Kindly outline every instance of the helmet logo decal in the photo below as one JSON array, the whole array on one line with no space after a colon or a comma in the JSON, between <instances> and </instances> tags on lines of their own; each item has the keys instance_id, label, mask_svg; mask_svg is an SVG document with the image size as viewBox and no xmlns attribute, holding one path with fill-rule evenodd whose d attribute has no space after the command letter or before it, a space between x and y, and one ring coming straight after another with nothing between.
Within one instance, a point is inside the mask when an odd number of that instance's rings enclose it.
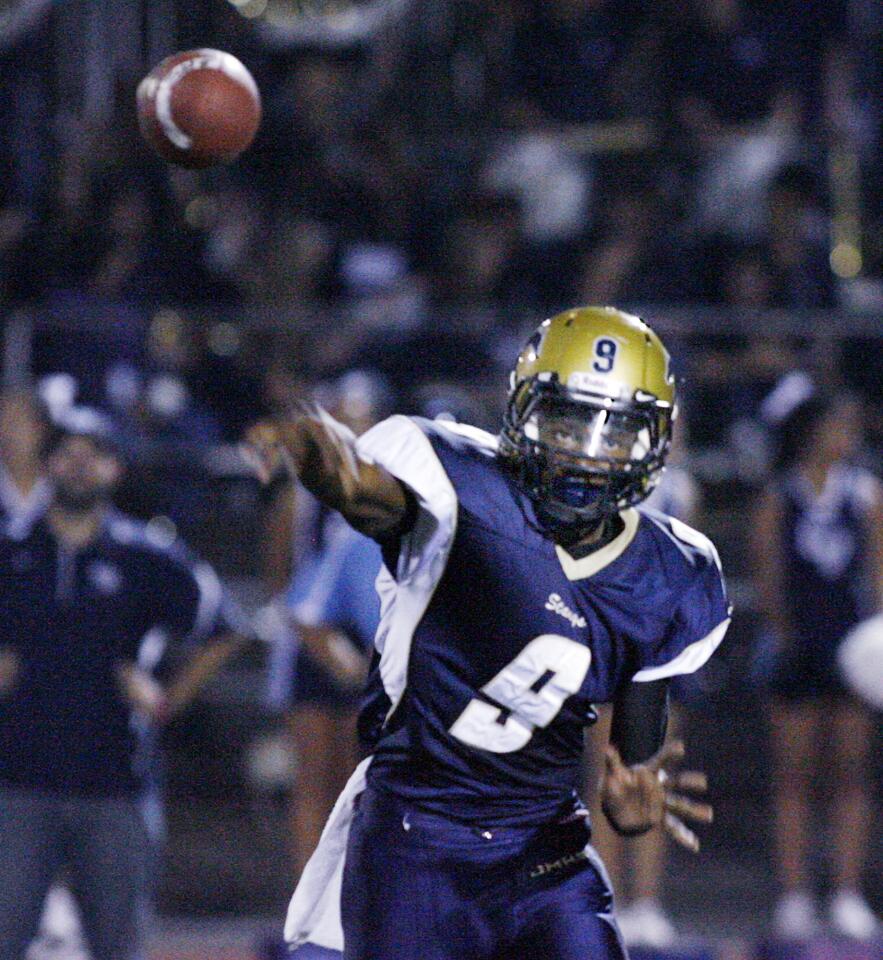
<instances>
[{"instance_id":1,"label":"helmet logo decal","mask_svg":"<svg viewBox=\"0 0 883 960\"><path fill-rule=\"evenodd\" d=\"M550 323L547 319L533 334L528 341L523 351L523 357L526 362L534 362L542 351L542 347L550 328Z\"/></svg>"},{"instance_id":2,"label":"helmet logo decal","mask_svg":"<svg viewBox=\"0 0 883 960\"><path fill-rule=\"evenodd\" d=\"M593 351L595 359L592 364L592 368L595 372L604 374L612 372L618 350L618 345L616 341L609 337L602 337L595 340Z\"/></svg>"},{"instance_id":3,"label":"helmet logo decal","mask_svg":"<svg viewBox=\"0 0 883 960\"><path fill-rule=\"evenodd\" d=\"M628 385L617 380L613 380L608 376L604 376L581 371L574 371L567 377L566 386L572 390L583 392L606 394L616 399L623 400L630 398L630 393Z\"/></svg>"}]
</instances>

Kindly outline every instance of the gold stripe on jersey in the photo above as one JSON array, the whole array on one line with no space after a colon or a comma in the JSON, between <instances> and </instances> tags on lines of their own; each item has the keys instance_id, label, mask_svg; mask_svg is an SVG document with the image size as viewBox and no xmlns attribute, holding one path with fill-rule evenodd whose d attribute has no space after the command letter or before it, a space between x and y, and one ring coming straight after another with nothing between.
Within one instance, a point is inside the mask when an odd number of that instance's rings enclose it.
<instances>
[{"instance_id":1,"label":"gold stripe on jersey","mask_svg":"<svg viewBox=\"0 0 883 960\"><path fill-rule=\"evenodd\" d=\"M563 571L570 581L585 579L599 572L622 555L634 538L639 526L639 515L636 509L630 508L619 513L623 523L623 529L615 538L600 549L580 559L575 559L560 546L556 545L556 553Z\"/></svg>"}]
</instances>

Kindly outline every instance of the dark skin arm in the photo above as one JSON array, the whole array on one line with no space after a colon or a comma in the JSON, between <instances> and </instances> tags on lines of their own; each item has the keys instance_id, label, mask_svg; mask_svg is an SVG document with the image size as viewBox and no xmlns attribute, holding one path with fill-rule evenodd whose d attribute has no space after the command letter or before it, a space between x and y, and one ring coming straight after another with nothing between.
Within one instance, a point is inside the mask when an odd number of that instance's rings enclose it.
<instances>
[{"instance_id":1,"label":"dark skin arm","mask_svg":"<svg viewBox=\"0 0 883 960\"><path fill-rule=\"evenodd\" d=\"M241 450L263 481L267 481L283 465L298 476L303 485L326 506L341 513L355 530L378 541L387 541L405 530L413 511L406 489L383 467L368 463L357 455L355 448L356 437L349 429L320 410L313 414L303 414L285 422L258 425L250 430Z\"/></svg>"},{"instance_id":2,"label":"dark skin arm","mask_svg":"<svg viewBox=\"0 0 883 960\"><path fill-rule=\"evenodd\" d=\"M707 823L714 817L709 804L697 803L681 795L677 789L703 793L708 786L704 774L690 771L674 774L669 769L684 756L684 743L676 741L663 745L667 715L668 680L627 684L615 700L610 745L605 754L605 769L601 787L603 812L615 830L624 835L638 835L660 825L681 845L695 852L700 848L698 839L681 818Z\"/></svg>"}]
</instances>

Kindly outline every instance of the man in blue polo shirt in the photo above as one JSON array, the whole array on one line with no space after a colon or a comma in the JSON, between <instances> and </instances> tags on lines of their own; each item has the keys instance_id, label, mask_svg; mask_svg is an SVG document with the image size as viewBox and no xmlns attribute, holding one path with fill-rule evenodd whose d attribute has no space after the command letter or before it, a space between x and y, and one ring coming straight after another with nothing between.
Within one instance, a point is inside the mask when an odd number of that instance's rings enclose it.
<instances>
[{"instance_id":1,"label":"man in blue polo shirt","mask_svg":"<svg viewBox=\"0 0 883 960\"><path fill-rule=\"evenodd\" d=\"M219 581L207 565L192 562L179 546L159 543L141 525L113 511L109 497L123 469L103 423L93 414L70 419L49 441L45 467L54 491L45 517L0 539L0 652L5 668L0 674L0 960L20 960L36 930L44 897L57 869L66 865L80 909L87 941L95 960L132 960L143 955L151 852L140 803L143 786L142 731L182 709L200 686L239 645ZM149 673L144 638L161 632L195 647L187 663L163 690Z\"/></svg>"}]
</instances>

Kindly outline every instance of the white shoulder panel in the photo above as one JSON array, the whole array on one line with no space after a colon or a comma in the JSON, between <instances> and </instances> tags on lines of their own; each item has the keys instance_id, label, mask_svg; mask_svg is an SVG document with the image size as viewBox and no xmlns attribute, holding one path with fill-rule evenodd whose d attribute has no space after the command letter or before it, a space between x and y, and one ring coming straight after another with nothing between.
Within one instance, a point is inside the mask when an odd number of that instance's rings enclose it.
<instances>
[{"instance_id":1,"label":"white shoulder panel","mask_svg":"<svg viewBox=\"0 0 883 960\"><path fill-rule=\"evenodd\" d=\"M499 437L474 426L454 421L435 421L435 425L440 428L475 441L489 451L496 452L499 445Z\"/></svg>"},{"instance_id":2,"label":"white shoulder panel","mask_svg":"<svg viewBox=\"0 0 883 960\"><path fill-rule=\"evenodd\" d=\"M408 662L413 635L444 572L456 530L457 516L457 498L454 488L428 438L414 421L404 416L394 416L377 425L361 437L357 444L357 454L366 461L380 465L404 483L417 497L420 509L414 528L402 540L395 576L382 571L377 584L381 600L381 618L375 641L376 648L381 653L380 672L385 690L392 704L390 714L397 707L405 688Z\"/></svg>"},{"instance_id":3,"label":"white shoulder panel","mask_svg":"<svg viewBox=\"0 0 883 960\"><path fill-rule=\"evenodd\" d=\"M680 675L693 673L702 667L708 660L723 640L731 621L729 617L719 624L706 636L683 649L680 654L670 661L659 666L642 669L631 678L636 682L649 682Z\"/></svg>"}]
</instances>

